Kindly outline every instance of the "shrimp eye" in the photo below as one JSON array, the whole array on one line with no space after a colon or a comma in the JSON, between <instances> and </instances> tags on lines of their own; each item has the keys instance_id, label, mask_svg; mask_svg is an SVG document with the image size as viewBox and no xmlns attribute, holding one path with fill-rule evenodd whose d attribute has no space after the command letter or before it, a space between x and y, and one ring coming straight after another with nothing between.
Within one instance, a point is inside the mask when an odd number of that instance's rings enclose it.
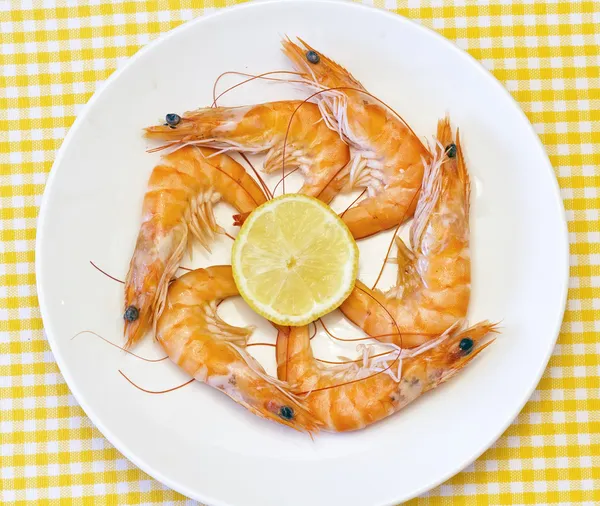
<instances>
[{"instance_id":1,"label":"shrimp eye","mask_svg":"<svg viewBox=\"0 0 600 506\"><path fill-rule=\"evenodd\" d=\"M466 354L468 354L472 351L474 344L473 340L472 339L467 337L462 339L459 344L459 349Z\"/></svg>"},{"instance_id":2,"label":"shrimp eye","mask_svg":"<svg viewBox=\"0 0 600 506\"><path fill-rule=\"evenodd\" d=\"M456 155L457 149L455 144L453 142L446 147L446 153L449 158L454 158Z\"/></svg>"},{"instance_id":3,"label":"shrimp eye","mask_svg":"<svg viewBox=\"0 0 600 506\"><path fill-rule=\"evenodd\" d=\"M181 119L181 118L178 114L172 113L168 113L165 118L167 125L171 127L171 128L175 128L176 125L180 123Z\"/></svg>"},{"instance_id":4,"label":"shrimp eye","mask_svg":"<svg viewBox=\"0 0 600 506\"><path fill-rule=\"evenodd\" d=\"M129 322L131 322L136 321L139 317L139 309L132 305L128 307L127 307L124 313L124 319Z\"/></svg>"},{"instance_id":5,"label":"shrimp eye","mask_svg":"<svg viewBox=\"0 0 600 506\"><path fill-rule=\"evenodd\" d=\"M306 57L309 62L313 64L315 64L319 63L320 59L320 57L318 53L312 50L310 50L306 52Z\"/></svg>"},{"instance_id":6,"label":"shrimp eye","mask_svg":"<svg viewBox=\"0 0 600 506\"><path fill-rule=\"evenodd\" d=\"M282 406L279 411L279 415L282 419L287 420L292 420L294 416L294 409L288 406Z\"/></svg>"}]
</instances>

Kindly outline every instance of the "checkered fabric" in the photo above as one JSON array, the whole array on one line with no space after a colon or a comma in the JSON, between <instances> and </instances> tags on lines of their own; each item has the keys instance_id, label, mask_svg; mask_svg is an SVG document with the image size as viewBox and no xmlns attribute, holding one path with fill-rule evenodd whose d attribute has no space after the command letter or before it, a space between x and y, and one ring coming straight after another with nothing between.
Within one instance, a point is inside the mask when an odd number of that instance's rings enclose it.
<instances>
[{"instance_id":1,"label":"checkered fabric","mask_svg":"<svg viewBox=\"0 0 600 506\"><path fill-rule=\"evenodd\" d=\"M38 208L51 163L70 125L98 85L141 46L183 22L230 4L221 0L121 1L0 0L0 503L5 504L194 504L141 472L108 443L76 403L62 377L43 334L35 287L34 254ZM568 306L560 338L545 375L523 412L498 442L477 461L447 483L412 501L411 505L565 504L600 505L600 221L600 2L528 1L432 2L377 0L375 5L398 12L441 33L479 60L504 84L523 108L545 145L559 181L569 223L571 262L571 275Z\"/></svg>"}]
</instances>

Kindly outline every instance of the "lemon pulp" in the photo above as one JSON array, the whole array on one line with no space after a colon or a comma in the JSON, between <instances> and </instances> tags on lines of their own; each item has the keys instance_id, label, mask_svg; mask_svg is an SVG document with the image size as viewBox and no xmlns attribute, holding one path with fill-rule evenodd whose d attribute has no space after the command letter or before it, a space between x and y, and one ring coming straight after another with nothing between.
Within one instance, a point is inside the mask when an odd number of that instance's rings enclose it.
<instances>
[{"instance_id":1,"label":"lemon pulp","mask_svg":"<svg viewBox=\"0 0 600 506\"><path fill-rule=\"evenodd\" d=\"M234 243L232 254L233 275L241 295L254 310L268 319L278 324L298 326L307 324L338 307L353 290L358 267L358 248L349 230L339 217L325 204L315 198L296 194L276 198L257 208L245 221Z\"/></svg>"}]
</instances>

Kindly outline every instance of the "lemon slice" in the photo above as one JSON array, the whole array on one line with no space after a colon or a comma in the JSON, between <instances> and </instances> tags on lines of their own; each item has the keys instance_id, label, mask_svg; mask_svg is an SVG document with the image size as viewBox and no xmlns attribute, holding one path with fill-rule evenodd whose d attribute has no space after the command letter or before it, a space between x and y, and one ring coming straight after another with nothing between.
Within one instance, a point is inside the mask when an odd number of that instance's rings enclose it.
<instances>
[{"instance_id":1,"label":"lemon slice","mask_svg":"<svg viewBox=\"0 0 600 506\"><path fill-rule=\"evenodd\" d=\"M233 245L232 258L233 276L242 297L258 313L277 324L296 326L305 325L338 307L348 296L354 287L358 266L358 248L348 228L328 206L315 198L297 194L290 194L273 199L255 209L245 221Z\"/></svg>"}]
</instances>

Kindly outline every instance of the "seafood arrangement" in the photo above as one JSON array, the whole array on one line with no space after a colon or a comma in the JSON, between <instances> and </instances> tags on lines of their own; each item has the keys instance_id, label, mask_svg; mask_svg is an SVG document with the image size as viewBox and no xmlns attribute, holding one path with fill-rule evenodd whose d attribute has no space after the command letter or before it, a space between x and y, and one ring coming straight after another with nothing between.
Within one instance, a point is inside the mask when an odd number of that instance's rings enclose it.
<instances>
[{"instance_id":1,"label":"seafood arrangement","mask_svg":"<svg viewBox=\"0 0 600 506\"><path fill-rule=\"evenodd\" d=\"M166 152L151 174L142 207L142 221L124 285L124 335L128 350L152 332L170 359L194 379L219 390L256 415L305 432L358 430L389 416L458 373L491 343L497 326L486 321L467 326L466 317L470 299L471 265L469 242L470 179L458 129L454 130L448 117L439 120L433 143L426 145L397 113L367 90L346 69L303 41L284 40L281 47L294 68L293 72L278 71L249 78L291 82L306 89L306 99L273 102L236 107L211 106L186 112L166 114L164 123L147 127L144 134ZM288 326L271 319L278 335L274 349L278 377L270 376L248 351L252 327L235 327L223 321L217 311L222 300L248 292L241 289L236 263L197 269L176 277L182 259L194 242L209 251L217 234L227 234L215 219L213 208L220 201L234 208L233 222L241 228L236 240L274 240L269 227L278 225L265 219L250 232L256 212L274 202L273 193L255 170L255 177L229 154L265 154L263 172L281 171L284 194L286 174L299 170L304 180L298 193L329 205L340 193L362 192L351 206L334 218L348 234L349 250L356 249L354 242L394 228L397 271L397 284L385 292L361 282L359 274L335 305L348 320L366 333L365 344L359 344L360 358L330 362L315 358L311 346L311 323L316 333L318 318ZM303 268L317 299L325 287L338 282L333 274L337 257L332 254L329 271L313 257ZM261 265L278 264L271 249L254 245L247 254L268 257ZM398 235L398 229L410 219L410 248ZM286 260L288 269L294 269L301 257ZM307 248L325 248L324 241L311 243ZM303 254L302 243L289 249ZM290 307L294 307L293 295L286 294ZM272 298L283 297L281 287Z\"/></svg>"}]
</instances>

